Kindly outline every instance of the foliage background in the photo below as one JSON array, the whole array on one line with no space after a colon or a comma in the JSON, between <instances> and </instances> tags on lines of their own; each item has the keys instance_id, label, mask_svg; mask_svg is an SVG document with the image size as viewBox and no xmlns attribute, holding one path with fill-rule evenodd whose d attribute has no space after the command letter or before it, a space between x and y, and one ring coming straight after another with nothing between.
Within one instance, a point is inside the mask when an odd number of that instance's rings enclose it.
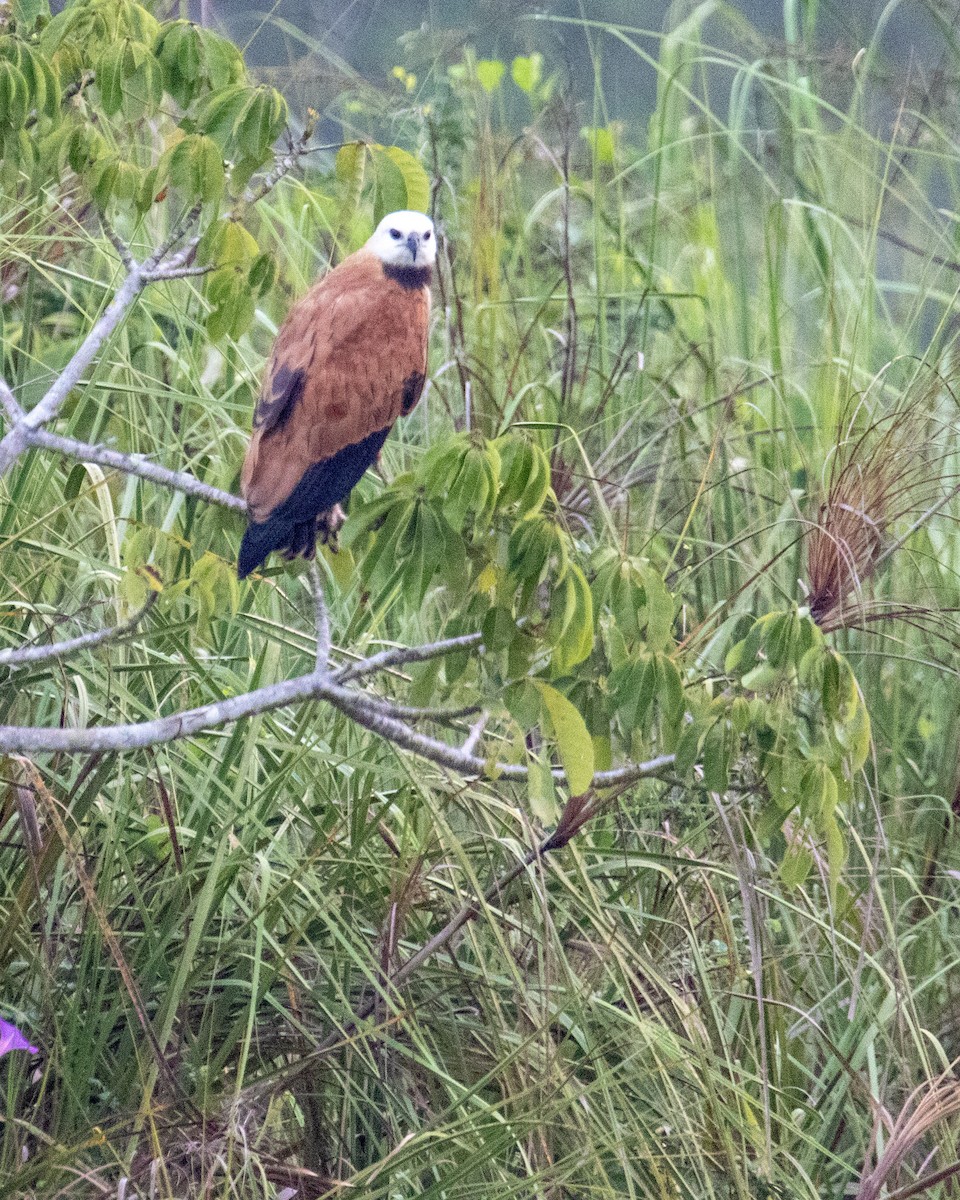
<instances>
[{"instance_id":1,"label":"foliage background","mask_svg":"<svg viewBox=\"0 0 960 1200\"><path fill-rule=\"evenodd\" d=\"M250 79L226 44L169 31L179 7L88 2L89 30L58 44L40 2L13 11L38 68L4 42L30 93L0 81L5 129L0 227L4 377L29 409L67 361L123 276L98 210L140 258L199 200L202 276L151 285L61 412L62 432L144 453L234 493L260 368L282 315L318 272L364 240L377 212L420 201L444 230L428 394L361 487L344 551L324 561L337 660L480 628L486 651L384 678L377 693L428 708L477 706L488 714L484 753L532 767L527 785L463 776L406 754L325 706L307 704L141 752L7 758L0 821L0 1008L42 1051L4 1056L0 1195L223 1195L782 1197L948 1195L957 1160L957 769L955 435L957 53L953 4L916 5L937 48L932 66L890 69L880 17L860 41L826 40L835 12L787 0L771 33L736 5L672 6L662 28L636 30L632 13L530 12L498 49L424 12L428 24L366 79L323 43ZM51 640L124 620L143 599L145 564L163 580L157 605L135 635L69 660L16 672L0 686L5 723L73 727L147 719L304 672L314 657L313 605L299 568L272 569L242 589L232 575L240 518L182 495L34 449L8 474L0 525L5 643ZM534 863L354 1029L349 1013L567 812L570 795L543 770L552 761L575 773L664 752L679 758L668 777L596 796L598 814L564 847ZM243 203L285 142L313 124L312 150L256 204ZM656 85L648 122L618 108L628 68ZM588 55L571 83L557 32L570 24ZM272 15L264 26L303 47L310 40ZM463 740L471 719L455 719L440 734Z\"/></svg>"}]
</instances>

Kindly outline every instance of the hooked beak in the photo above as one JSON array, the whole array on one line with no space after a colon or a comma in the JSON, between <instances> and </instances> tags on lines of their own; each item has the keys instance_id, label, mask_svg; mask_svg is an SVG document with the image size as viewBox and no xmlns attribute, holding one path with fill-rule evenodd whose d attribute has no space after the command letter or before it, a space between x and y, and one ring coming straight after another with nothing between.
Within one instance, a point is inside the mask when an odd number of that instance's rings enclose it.
<instances>
[{"instance_id":1,"label":"hooked beak","mask_svg":"<svg viewBox=\"0 0 960 1200\"><path fill-rule=\"evenodd\" d=\"M416 233L411 233L406 240L406 244L409 250L412 260L416 262L420 239Z\"/></svg>"}]
</instances>

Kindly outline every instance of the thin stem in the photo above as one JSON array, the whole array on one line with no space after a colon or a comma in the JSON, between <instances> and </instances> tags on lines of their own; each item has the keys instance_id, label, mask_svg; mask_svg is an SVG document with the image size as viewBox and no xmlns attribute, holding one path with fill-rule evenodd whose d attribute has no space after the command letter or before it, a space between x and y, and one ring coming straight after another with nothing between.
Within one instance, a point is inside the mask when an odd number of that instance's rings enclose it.
<instances>
[{"instance_id":1,"label":"thin stem","mask_svg":"<svg viewBox=\"0 0 960 1200\"><path fill-rule=\"evenodd\" d=\"M140 454L129 454L106 447L83 442L44 430L27 430L25 434L27 445L45 448L82 461L90 462L131 475L137 476L173 490L197 497L211 503L240 512L246 512L246 503L239 497L203 482L188 473L174 471L152 462ZM0 404L4 392L0 386Z\"/></svg>"},{"instance_id":2,"label":"thin stem","mask_svg":"<svg viewBox=\"0 0 960 1200\"><path fill-rule=\"evenodd\" d=\"M159 596L159 592L151 592L142 608L127 621L116 626L78 636L64 641L48 645L15 647L0 649L0 667L18 668L64 657L122 637L134 630L152 608Z\"/></svg>"},{"instance_id":3,"label":"thin stem","mask_svg":"<svg viewBox=\"0 0 960 1200\"><path fill-rule=\"evenodd\" d=\"M316 656L316 672L325 676L329 674L329 665L331 646L331 635L328 611L326 604L320 570L315 560L310 560L309 573L313 589L313 596L315 608L315 620L317 637Z\"/></svg>"},{"instance_id":4,"label":"thin stem","mask_svg":"<svg viewBox=\"0 0 960 1200\"><path fill-rule=\"evenodd\" d=\"M35 430L55 419L70 392L77 384L104 344L121 322L144 285L141 267L133 266L100 318L95 323L81 345L43 397L33 409L22 417L0 442L0 478L28 446L27 432Z\"/></svg>"}]
</instances>

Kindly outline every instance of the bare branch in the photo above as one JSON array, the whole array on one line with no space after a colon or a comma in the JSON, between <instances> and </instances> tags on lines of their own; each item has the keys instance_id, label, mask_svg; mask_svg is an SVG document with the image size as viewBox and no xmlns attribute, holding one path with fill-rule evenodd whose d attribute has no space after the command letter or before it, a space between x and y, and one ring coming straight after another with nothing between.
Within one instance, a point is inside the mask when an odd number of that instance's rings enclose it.
<instances>
[{"instance_id":1,"label":"bare branch","mask_svg":"<svg viewBox=\"0 0 960 1200\"><path fill-rule=\"evenodd\" d=\"M357 702L382 715L409 722L425 720L437 723L449 723L480 712L479 706L471 705L458 708L438 708L409 706L395 703L391 700L368 693L358 691L351 694L355 696Z\"/></svg>"},{"instance_id":2,"label":"bare branch","mask_svg":"<svg viewBox=\"0 0 960 1200\"><path fill-rule=\"evenodd\" d=\"M147 282L159 282L191 277L203 276L214 270L214 264L208 264L203 266L162 267L152 271L145 273L144 277Z\"/></svg>"},{"instance_id":3,"label":"bare branch","mask_svg":"<svg viewBox=\"0 0 960 1200\"><path fill-rule=\"evenodd\" d=\"M27 433L48 423L56 417L63 403L103 345L120 323L143 287L143 278L139 267L135 267L128 274L103 313L93 326L81 345L42 399L0 440L0 478L4 475L28 445Z\"/></svg>"},{"instance_id":4,"label":"bare branch","mask_svg":"<svg viewBox=\"0 0 960 1200\"><path fill-rule=\"evenodd\" d=\"M197 203L192 209L188 211L180 221L176 223L163 243L144 264L144 268L149 272L155 270L174 246L199 219L202 211L202 203ZM168 266L180 264L172 260ZM195 247L198 238L192 243ZM187 249L192 250L192 246Z\"/></svg>"},{"instance_id":5,"label":"bare branch","mask_svg":"<svg viewBox=\"0 0 960 1200\"><path fill-rule=\"evenodd\" d=\"M320 570L315 560L310 560L309 571L313 592L317 638L316 655L316 673L328 676L331 645L331 637L329 617L326 605Z\"/></svg>"},{"instance_id":6,"label":"bare branch","mask_svg":"<svg viewBox=\"0 0 960 1200\"><path fill-rule=\"evenodd\" d=\"M386 650L359 662L341 668L334 676L335 681L342 684L389 667L424 661L463 649L469 649L478 645L482 639L482 633L477 632L447 639L417 647L400 647Z\"/></svg>"},{"instance_id":7,"label":"bare branch","mask_svg":"<svg viewBox=\"0 0 960 1200\"><path fill-rule=\"evenodd\" d=\"M122 240L110 224L102 211L99 215L100 223L104 233L116 250L121 261L128 273L133 271L138 266L133 257L131 250Z\"/></svg>"},{"instance_id":8,"label":"bare branch","mask_svg":"<svg viewBox=\"0 0 960 1200\"><path fill-rule=\"evenodd\" d=\"M478 719L470 728L468 735L461 748L464 753L473 754L479 744L491 715L488 711L483 711Z\"/></svg>"},{"instance_id":9,"label":"bare branch","mask_svg":"<svg viewBox=\"0 0 960 1200\"><path fill-rule=\"evenodd\" d=\"M54 420L71 390L76 386L103 346L118 326L145 285L151 281L172 247L199 218L201 206L196 204L174 228L164 243L141 265L136 263L129 251L105 221L104 231L117 250L127 269L127 274L108 305L64 368L43 397L29 413L13 418L13 426L0 442L0 478L29 445L29 434ZM188 262L200 239L194 237L188 245L170 259L161 278L176 278L176 272ZM3 402L9 418L13 411Z\"/></svg>"},{"instance_id":10,"label":"bare branch","mask_svg":"<svg viewBox=\"0 0 960 1200\"><path fill-rule=\"evenodd\" d=\"M0 405L3 409L7 423L11 428L17 425L24 415L24 412L10 388L4 380L0 379Z\"/></svg>"},{"instance_id":11,"label":"bare branch","mask_svg":"<svg viewBox=\"0 0 960 1200\"><path fill-rule=\"evenodd\" d=\"M240 512L246 512L246 503L239 497L208 484L187 473L174 471L154 463L143 455L126 453L41 430L26 430L27 444L52 450L81 461L90 462L128 474L137 476L171 489L195 496L208 502ZM0 403L2 403L2 388L0 388Z\"/></svg>"},{"instance_id":12,"label":"bare branch","mask_svg":"<svg viewBox=\"0 0 960 1200\"><path fill-rule=\"evenodd\" d=\"M246 192L243 203L250 205L256 203L270 192L282 178L292 170L307 151L308 144L313 135L319 115L312 109L308 109L307 118L303 131L295 143L291 144L286 154L278 157L273 170L266 175L255 190Z\"/></svg>"},{"instance_id":13,"label":"bare branch","mask_svg":"<svg viewBox=\"0 0 960 1200\"><path fill-rule=\"evenodd\" d=\"M37 645L0 649L0 666L17 668L68 656L84 649L88 649L106 642L118 639L133 631L151 609L158 598L159 592L151 592L145 604L127 621L116 626L78 636L64 641L48 645Z\"/></svg>"},{"instance_id":14,"label":"bare branch","mask_svg":"<svg viewBox=\"0 0 960 1200\"><path fill-rule=\"evenodd\" d=\"M528 767L519 764L495 762L468 753L416 731L389 714L370 707L370 699L355 691L338 685L326 671L316 671L195 708L145 722L76 729L21 726L0 726L0 752L51 752L84 753L127 751L186 738L247 717L311 699L326 700L362 727L421 757L466 776L482 776L488 773L505 780L520 781L527 779ZM595 774L593 788L617 786L663 772L674 763L674 755L662 755L654 759ZM565 773L554 767L553 776L562 781ZM422 650L436 650L436 645Z\"/></svg>"}]
</instances>

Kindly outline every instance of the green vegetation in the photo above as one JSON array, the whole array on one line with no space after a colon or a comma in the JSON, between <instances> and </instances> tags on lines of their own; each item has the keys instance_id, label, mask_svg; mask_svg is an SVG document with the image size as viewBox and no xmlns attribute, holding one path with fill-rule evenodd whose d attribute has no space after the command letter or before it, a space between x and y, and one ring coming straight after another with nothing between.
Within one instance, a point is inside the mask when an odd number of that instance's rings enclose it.
<instances>
[{"instance_id":1,"label":"green vegetation","mask_svg":"<svg viewBox=\"0 0 960 1200\"><path fill-rule=\"evenodd\" d=\"M444 237L435 287L430 386L354 496L341 552L320 562L339 675L377 651L477 635L477 643L366 675L348 701L336 693L119 754L84 742L88 730L161 719L313 672L319 633L307 566L274 564L241 586L234 570L243 517L221 504L35 438L14 447L0 511L0 639L5 647L48 644L118 625L123 633L73 655L21 664L0 682L0 1013L41 1050L0 1055L0 1196L610 1197L810 1200L950 1195L960 1105L958 771L957 408L953 397L960 199L954 132L960 54L948 29L936 88L890 97L877 44L832 58L816 48L816 0L784 0L784 45L765 48L735 10L702 4L663 34L579 19L597 66L592 98L571 97L548 51L559 17L530 20L540 51L503 62L447 46L432 64L388 63L381 88L354 82L321 113L295 113L222 37L129 0L76 0L51 20L45 0L21 0L0 16L2 376L26 411L42 400L130 278L128 253L156 271L64 394L49 431L151 461L234 495L263 358L291 300L395 207L433 208ZM609 120L600 49L611 38L658 78L657 105L646 130ZM32 728L59 731L72 751L40 752ZM466 772L429 748L442 744L481 761ZM319 122L341 122L343 139L317 150Z\"/></svg>"}]
</instances>

